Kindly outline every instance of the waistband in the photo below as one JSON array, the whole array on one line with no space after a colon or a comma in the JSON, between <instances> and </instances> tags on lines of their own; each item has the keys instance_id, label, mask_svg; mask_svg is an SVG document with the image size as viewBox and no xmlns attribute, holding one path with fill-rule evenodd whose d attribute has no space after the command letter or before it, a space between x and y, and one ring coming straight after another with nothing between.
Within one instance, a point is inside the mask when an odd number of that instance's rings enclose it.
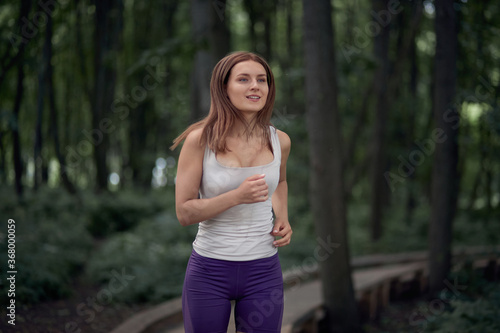
<instances>
[{"instance_id":1,"label":"waistband","mask_svg":"<svg viewBox=\"0 0 500 333\"><path fill-rule=\"evenodd\" d=\"M275 260L279 259L278 252L277 252L271 256L267 257L250 260L244 261L225 260L221 259L212 258L204 256L203 256L198 253L193 249L191 255L193 258L216 264L237 265L250 265L255 264L275 261Z\"/></svg>"}]
</instances>

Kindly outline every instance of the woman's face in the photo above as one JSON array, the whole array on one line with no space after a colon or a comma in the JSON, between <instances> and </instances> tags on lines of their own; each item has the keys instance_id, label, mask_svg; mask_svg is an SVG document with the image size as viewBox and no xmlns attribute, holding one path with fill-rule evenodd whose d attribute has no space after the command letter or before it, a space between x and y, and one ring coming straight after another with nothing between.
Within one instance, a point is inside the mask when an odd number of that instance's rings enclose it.
<instances>
[{"instance_id":1,"label":"woman's face","mask_svg":"<svg viewBox=\"0 0 500 333\"><path fill-rule=\"evenodd\" d=\"M250 60L238 63L231 69L226 88L227 94L232 104L239 110L243 112L249 112L256 113L261 110L262 110L266 103L269 89L267 81L267 77L265 69L260 63Z\"/></svg>"}]
</instances>

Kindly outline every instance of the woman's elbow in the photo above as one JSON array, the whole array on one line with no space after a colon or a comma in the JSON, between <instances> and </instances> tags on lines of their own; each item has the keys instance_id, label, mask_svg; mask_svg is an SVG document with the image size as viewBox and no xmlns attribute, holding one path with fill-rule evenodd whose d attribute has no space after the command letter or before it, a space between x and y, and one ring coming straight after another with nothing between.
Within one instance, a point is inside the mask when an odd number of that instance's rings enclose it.
<instances>
[{"instance_id":1,"label":"woman's elbow","mask_svg":"<svg viewBox=\"0 0 500 333\"><path fill-rule=\"evenodd\" d=\"M179 222L181 226L185 226L189 225L188 219L186 218L185 213L184 215L182 211L178 206L176 209L176 215Z\"/></svg>"},{"instance_id":2,"label":"woman's elbow","mask_svg":"<svg viewBox=\"0 0 500 333\"><path fill-rule=\"evenodd\" d=\"M176 211L177 218L181 226L188 226L192 224L196 223L193 219L192 214L189 214L189 212L181 208L177 208Z\"/></svg>"},{"instance_id":3,"label":"woman's elbow","mask_svg":"<svg viewBox=\"0 0 500 333\"><path fill-rule=\"evenodd\" d=\"M182 214L177 213L177 218L181 226L187 226L191 224L188 218L187 218Z\"/></svg>"}]
</instances>

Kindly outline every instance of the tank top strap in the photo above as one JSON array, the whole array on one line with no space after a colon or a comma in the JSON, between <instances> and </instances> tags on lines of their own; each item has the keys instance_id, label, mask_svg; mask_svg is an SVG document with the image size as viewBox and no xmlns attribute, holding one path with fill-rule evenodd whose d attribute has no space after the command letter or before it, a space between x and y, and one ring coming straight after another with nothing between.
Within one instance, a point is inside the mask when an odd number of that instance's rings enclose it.
<instances>
[{"instance_id":1,"label":"tank top strap","mask_svg":"<svg viewBox=\"0 0 500 333\"><path fill-rule=\"evenodd\" d=\"M270 126L270 134L271 142L273 149L273 153L277 159L281 160L281 148L278 135L277 133L277 129L273 126Z\"/></svg>"}]
</instances>

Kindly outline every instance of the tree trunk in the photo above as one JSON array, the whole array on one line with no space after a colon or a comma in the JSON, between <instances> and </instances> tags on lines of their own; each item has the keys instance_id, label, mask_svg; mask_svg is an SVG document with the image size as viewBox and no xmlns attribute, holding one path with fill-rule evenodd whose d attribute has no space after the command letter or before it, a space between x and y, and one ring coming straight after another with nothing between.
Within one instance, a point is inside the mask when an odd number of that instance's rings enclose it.
<instances>
[{"instance_id":1,"label":"tree trunk","mask_svg":"<svg viewBox=\"0 0 500 333\"><path fill-rule=\"evenodd\" d=\"M230 51L230 35L227 24L226 0L219 1L203 0L191 0L191 15L193 35L196 48L193 70L191 74L191 121L199 120L208 113L210 106L210 81L212 70L217 62Z\"/></svg>"},{"instance_id":2,"label":"tree trunk","mask_svg":"<svg viewBox=\"0 0 500 333\"><path fill-rule=\"evenodd\" d=\"M417 92L418 72L419 74L418 67L417 48L416 37L413 33L411 39L409 52L410 68L410 76L409 89L411 101L411 106L410 104L407 123L406 144L408 151L414 150L415 130L416 118L418 102ZM416 194L415 173L412 173L408 178L408 194L406 202L405 216L405 220L408 225L412 224L413 218L413 214L417 204ZM419 0L410 5L412 9L412 16L414 17L419 14L419 6L423 6Z\"/></svg>"},{"instance_id":3,"label":"tree trunk","mask_svg":"<svg viewBox=\"0 0 500 333\"><path fill-rule=\"evenodd\" d=\"M147 121L148 117L155 117L151 101L151 97L148 93L144 98L134 100L134 106L131 110L129 117L128 140L128 165L132 172L132 182L139 188L147 188L151 186L151 172L152 166L147 160L147 149L146 145L148 132ZM134 18L132 39L135 47L132 56L132 63L139 57L140 54L150 48L150 40L144 36L144 31L152 31L152 18L154 7L143 2L136 1L133 8ZM133 91L134 87L139 87L143 84L144 70L139 69L128 78L126 86L128 91ZM150 62L157 59L154 57ZM158 56L158 62L160 61Z\"/></svg>"},{"instance_id":4,"label":"tree trunk","mask_svg":"<svg viewBox=\"0 0 500 333\"><path fill-rule=\"evenodd\" d=\"M164 99L167 103L167 107L165 107L163 116L160 119L156 127L157 135L156 133L155 150L158 151L162 151L164 146L168 146L173 139L171 135L176 131L172 131L172 119L175 114L175 110L172 109L169 102L173 96L172 91L173 83L175 82L173 64L171 57L165 57L165 71L170 74L166 76L163 83L165 92ZM175 16L178 6L178 0L170 0L163 3L163 9L165 20L165 38L169 40L173 39L176 34ZM223 5L222 10L226 7Z\"/></svg>"},{"instance_id":5,"label":"tree trunk","mask_svg":"<svg viewBox=\"0 0 500 333\"><path fill-rule=\"evenodd\" d=\"M222 17L211 7L211 12L212 26L210 36L210 44L212 56L214 60L214 66L217 61L221 59L229 53L231 49L230 44L230 31L228 27L229 18L226 11L223 12L224 15ZM223 9L227 8L226 0L218 0L219 5ZM214 1L212 1L212 7L215 6Z\"/></svg>"},{"instance_id":6,"label":"tree trunk","mask_svg":"<svg viewBox=\"0 0 500 333\"><path fill-rule=\"evenodd\" d=\"M375 123L372 140L373 144L371 153L372 157L371 188L371 204L370 225L371 237L372 241L378 241L382 235L382 228L383 210L388 188L386 184L384 176L387 166L387 147L386 137L388 117L387 88L387 84L389 76L389 64L388 53L390 25L388 23L385 27L381 27L381 32L374 37L374 54L378 63L378 67L375 74L376 90ZM377 13L382 10L387 10L388 6L388 0L373 0L373 10Z\"/></svg>"},{"instance_id":7,"label":"tree trunk","mask_svg":"<svg viewBox=\"0 0 500 333\"><path fill-rule=\"evenodd\" d=\"M34 160L33 188L36 192L42 180L42 158L41 154L43 143L42 130L43 118L44 100L46 89L45 90L46 81L47 65L50 61L50 58L48 58L47 45L50 41L45 40L44 46L43 48L42 63L39 68L38 79L38 94L37 103L36 124L35 129Z\"/></svg>"},{"instance_id":8,"label":"tree trunk","mask_svg":"<svg viewBox=\"0 0 500 333\"><path fill-rule=\"evenodd\" d=\"M10 47L5 47L5 53L1 57L0 62L1 66L0 77L0 87L1 87L9 71L20 62L21 62L24 55L24 49L31 39L27 36L23 29L23 25L26 25L25 20L29 15L32 3L32 0L21 0L19 3L20 7L19 14L16 24L16 31L8 34L8 37L11 44ZM16 51L16 54L11 55L12 50Z\"/></svg>"},{"instance_id":9,"label":"tree trunk","mask_svg":"<svg viewBox=\"0 0 500 333\"><path fill-rule=\"evenodd\" d=\"M210 108L210 82L211 72L215 61L212 57L210 50L210 38L209 34L211 29L212 20L211 16L216 15L211 0L192 0L191 13L192 27L194 40L197 50L195 56L193 70L191 74L191 121L199 120L203 115L207 114Z\"/></svg>"},{"instance_id":10,"label":"tree trunk","mask_svg":"<svg viewBox=\"0 0 500 333\"><path fill-rule=\"evenodd\" d=\"M5 184L6 182L6 152L3 141L4 137L4 133L1 129L0 132L0 184Z\"/></svg>"},{"instance_id":11,"label":"tree trunk","mask_svg":"<svg viewBox=\"0 0 500 333\"><path fill-rule=\"evenodd\" d=\"M123 4L121 0L102 0L95 1L96 11L96 22L94 39L95 47L94 67L95 79L92 108L92 142L96 167L96 188L98 191L107 190L108 174L109 173L106 160L110 144L108 135L114 130L116 130L116 125L113 125L109 115L111 106L114 99L116 80L116 58L120 45L121 34L123 23Z\"/></svg>"},{"instance_id":12,"label":"tree trunk","mask_svg":"<svg viewBox=\"0 0 500 333\"><path fill-rule=\"evenodd\" d=\"M431 190L431 208L429 241L430 245L429 262L429 291L433 295L443 288L451 265L451 257L450 253L452 237L452 225L456 210L458 186L457 164L458 160L458 140L459 114L453 105L455 94L457 63L457 30L456 16L453 0L436 0L435 5L436 13L435 20L436 42L436 49L434 66L435 78L433 102L434 118L436 128L443 131L437 140L433 164Z\"/></svg>"},{"instance_id":13,"label":"tree trunk","mask_svg":"<svg viewBox=\"0 0 500 333\"><path fill-rule=\"evenodd\" d=\"M53 141L55 154L60 166L60 175L64 188L71 194L76 194L76 188L68 178L66 162L60 148L59 132L58 125L58 114L56 104L53 77L53 66L51 62L53 51L52 47L53 25L52 15L48 15L47 19L46 32L46 56L47 61L45 65L46 72L47 94L48 92L50 115L50 131Z\"/></svg>"},{"instance_id":14,"label":"tree trunk","mask_svg":"<svg viewBox=\"0 0 500 333\"><path fill-rule=\"evenodd\" d=\"M271 19L275 10L275 6L273 2L269 1L264 2L264 1L257 2L264 5L264 10L261 15L263 21L264 29L263 33L264 33L263 39L264 43L264 50L262 50L262 54L269 63L272 59L272 39L271 34L273 30L272 27L272 21Z\"/></svg>"},{"instance_id":15,"label":"tree trunk","mask_svg":"<svg viewBox=\"0 0 500 333\"><path fill-rule=\"evenodd\" d=\"M359 323L352 282L347 232L346 207L344 191L339 113L337 106L337 91L333 25L331 19L332 8L329 0L314 1L303 0L304 20L304 42L306 73L306 93L311 172L310 187L310 199L318 242L329 244L324 252L315 254L320 266L323 300L326 310L327 332L361 332L361 327Z\"/></svg>"},{"instance_id":16,"label":"tree trunk","mask_svg":"<svg viewBox=\"0 0 500 333\"><path fill-rule=\"evenodd\" d=\"M294 22L292 0L284 0L283 6L280 10L286 13L285 49L281 51L280 61L283 71L291 79L283 80L282 85L282 90L291 102L287 106L288 111L293 114L303 113L304 109L300 107L300 102L296 99L294 80L289 74L293 66L293 61L294 57L297 53L294 46L293 34Z\"/></svg>"},{"instance_id":17,"label":"tree trunk","mask_svg":"<svg viewBox=\"0 0 500 333\"><path fill-rule=\"evenodd\" d=\"M258 42L258 38L256 33L255 26L257 22L258 13L256 7L258 4L257 2L250 0L244 0L243 4L244 4L245 9L248 14L249 20L250 21L249 28L250 46L251 50L255 52L259 49Z\"/></svg>"},{"instance_id":18,"label":"tree trunk","mask_svg":"<svg viewBox=\"0 0 500 333\"><path fill-rule=\"evenodd\" d=\"M82 31L82 25L83 27L82 18L82 12L87 9L82 7L80 0L75 0L75 30L76 50L76 54L78 57L78 65L82 81L83 90L85 94L89 101L93 101L92 89L90 88L90 84L91 80L89 77L89 73L87 69L87 64L85 55L84 50L84 39Z\"/></svg>"},{"instance_id":19,"label":"tree trunk","mask_svg":"<svg viewBox=\"0 0 500 333\"><path fill-rule=\"evenodd\" d=\"M491 149L493 143L491 137L491 129L489 128L485 128L483 133L480 133L481 139L483 143L481 149L484 155L481 159L481 169L483 170L485 178L485 194L487 215L491 216L493 208L493 190L492 186L493 174L492 166L494 162L493 160L493 156Z\"/></svg>"},{"instance_id":20,"label":"tree trunk","mask_svg":"<svg viewBox=\"0 0 500 333\"><path fill-rule=\"evenodd\" d=\"M52 16L47 14L46 34L43 47L42 58L42 63L39 69L38 78L38 89L37 112L37 116L35 132L34 157L34 171L33 184L35 192L41 184L46 183L48 179L47 164L47 160L43 159L42 155L43 141L43 113L45 105L45 97L47 92L48 76L49 66L51 66L52 48ZM39 12L43 10L39 2L38 7Z\"/></svg>"},{"instance_id":21,"label":"tree trunk","mask_svg":"<svg viewBox=\"0 0 500 333\"><path fill-rule=\"evenodd\" d=\"M20 132L19 115L24 92L24 65L22 59L22 57L17 66L18 75L17 76L17 82L16 95L14 104L13 115L13 120L14 124L12 129L13 147L13 158L15 177L15 186L17 195L20 200L23 196L23 186L22 182L23 172L23 166L21 154Z\"/></svg>"},{"instance_id":22,"label":"tree trunk","mask_svg":"<svg viewBox=\"0 0 500 333\"><path fill-rule=\"evenodd\" d=\"M129 130L129 165L132 171L132 180L135 185L142 188L148 188L151 184L151 172L152 166L147 164L146 138L147 136L146 113L151 109L151 103L144 101L132 110L130 115Z\"/></svg>"},{"instance_id":23,"label":"tree trunk","mask_svg":"<svg viewBox=\"0 0 500 333\"><path fill-rule=\"evenodd\" d=\"M18 43L7 48L1 59L2 68L0 74L0 88L3 83L8 71L15 66L17 67L17 79L16 94L14 102L13 111L12 139L13 143L13 162L15 177L14 175L16 194L20 200L23 196L23 186L22 182L23 170L23 166L21 154L21 147L19 127L19 115L24 92L24 66L23 59L25 46L30 41L23 38L22 27L25 24L23 20L28 16L31 6L31 0L23 0L19 2L20 6L19 14L16 26L16 32L11 34L9 37L12 41L13 36L18 39ZM16 48L17 52L15 55L11 56L10 52Z\"/></svg>"},{"instance_id":24,"label":"tree trunk","mask_svg":"<svg viewBox=\"0 0 500 333\"><path fill-rule=\"evenodd\" d=\"M244 6L248 14L250 22L249 29L251 44L251 50L260 54L268 61L270 61L272 56L272 42L271 37L272 29L271 25L273 21L271 19L276 10L276 3L271 1L262 1L244 0ZM261 32L258 32L257 25L262 25L263 28Z\"/></svg>"}]
</instances>

